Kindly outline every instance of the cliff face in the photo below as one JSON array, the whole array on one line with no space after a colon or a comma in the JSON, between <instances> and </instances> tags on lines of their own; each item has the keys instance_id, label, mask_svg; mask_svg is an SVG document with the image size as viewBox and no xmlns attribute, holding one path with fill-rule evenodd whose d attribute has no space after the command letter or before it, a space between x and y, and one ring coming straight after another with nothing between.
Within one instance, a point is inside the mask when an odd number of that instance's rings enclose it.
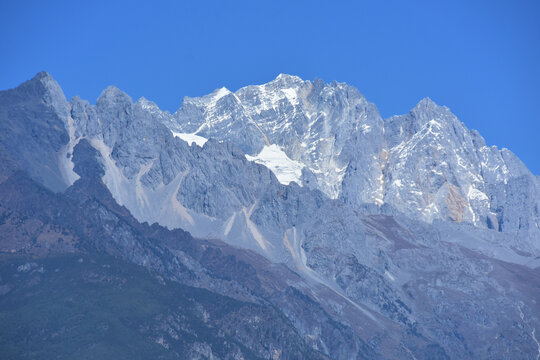
<instances>
[{"instance_id":1,"label":"cliff face","mask_svg":"<svg viewBox=\"0 0 540 360\"><path fill-rule=\"evenodd\" d=\"M319 356L333 358L484 358L536 353L539 310L535 299L540 299L539 182L509 150L486 146L478 132L468 130L449 110L425 98L408 114L383 120L376 109L355 89L345 84L306 81L284 74L268 84L246 87L233 93L223 88L201 98L186 98L180 109L172 116L144 98L133 103L130 97L115 87L106 88L94 106L76 97L68 103L54 80L44 72L16 89L0 92L2 174L0 178L1 252L10 256L46 256L76 253L111 255L136 264L176 284L209 290L213 294L256 305L259 310L231 311L227 322L212 325L235 340L243 357L311 358ZM208 345L215 356L221 356L214 343ZM259 343L254 334L268 334Z\"/></svg>"},{"instance_id":2,"label":"cliff face","mask_svg":"<svg viewBox=\"0 0 540 360\"><path fill-rule=\"evenodd\" d=\"M298 331L312 332L314 327L325 333L324 340L337 351L353 351L359 344L372 351L351 328L332 321L332 317L317 302L293 287L306 287L301 278L283 266L273 266L263 258L252 253L232 248L217 240L198 240L181 230L170 231L159 226L138 223L125 208L118 205L100 179L103 172L102 164L96 159L97 151L85 140L81 140L74 150L75 169L82 176L65 192L56 194L38 184L23 172L16 172L0 185L2 291L0 298L2 317L10 320L0 330L3 335L0 344L3 353L23 358L35 356L46 358L57 352L66 358L82 354L94 354L95 348L103 348L107 356L114 353L140 358L158 356L169 358L217 357L226 359L271 358L276 353L285 353L282 358L325 358L324 354L316 350L324 341L320 338L310 340ZM33 321L39 308L55 318L40 315L42 328L38 332ZM85 314L78 319L70 310ZM11 326L18 327L20 336L15 335ZM68 301L72 309L62 310ZM21 297L32 300L20 302ZM77 341L70 340L77 333Z\"/></svg>"},{"instance_id":3,"label":"cliff face","mask_svg":"<svg viewBox=\"0 0 540 360\"><path fill-rule=\"evenodd\" d=\"M266 146L277 144L289 158L300 163L304 177L317 179L308 185L320 190L331 198L339 198L356 208L366 203L380 205L387 204L410 217L430 222L436 219L469 223L481 228L490 228L506 232L539 234L538 181L509 150L488 147L478 132L469 130L445 107L439 106L429 99L422 100L407 114L382 120L374 104L370 103L354 88L345 84L304 81L294 76L280 75L276 80L260 86L249 86L232 93L222 89L202 98L186 98L182 106L167 124L176 131L232 142L249 155L255 156ZM521 193L515 193L517 183L522 184ZM246 128L253 129L249 134L245 134ZM302 186L302 176L296 181Z\"/></svg>"}]
</instances>

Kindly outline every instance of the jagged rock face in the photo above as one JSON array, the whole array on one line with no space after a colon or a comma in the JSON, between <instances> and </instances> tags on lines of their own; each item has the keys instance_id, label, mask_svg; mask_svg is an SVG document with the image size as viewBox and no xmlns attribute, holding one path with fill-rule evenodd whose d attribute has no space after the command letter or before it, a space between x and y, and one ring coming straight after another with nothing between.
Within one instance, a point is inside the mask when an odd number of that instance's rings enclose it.
<instances>
[{"instance_id":1,"label":"jagged rock face","mask_svg":"<svg viewBox=\"0 0 540 360\"><path fill-rule=\"evenodd\" d=\"M54 194L31 180L22 172L17 172L0 184L0 244L2 271L0 298L2 318L16 318L15 303L32 312L54 313L59 318L47 318L37 327L27 315L15 320L20 332L16 334L6 325L0 327L3 349L12 353L48 356L52 353L74 355L91 349L103 341L101 333L91 326L94 313L99 318L104 318L95 301L106 311L127 311L120 320L110 313L103 320L131 329L135 337L149 343L165 344L167 358L194 358L190 351L196 346L205 350L206 357L234 359L254 358L271 358L276 351L285 359L308 358L325 359L329 352L338 354L344 352L339 358L345 358L362 346L376 355L372 347L364 343L349 326L339 323L308 295L293 287L305 288L300 277L282 266L270 269L265 259L216 241L211 242L194 239L182 230L168 231L162 227L136 223L126 209L117 205L98 176L103 170L97 152L83 139L75 148L76 169L81 177L64 193ZM125 280L117 279L118 272L111 272L110 262L118 264L118 258L145 267L150 273L132 266L121 265L120 271L135 275L133 284L144 282L143 286L124 291ZM65 299L59 304L51 303L60 294L72 299L71 312L84 307L84 318L64 314ZM126 351L139 344L131 344L132 338L110 346L110 351ZM150 288L167 294L157 305L152 295L144 294ZM13 254L15 263L34 256L31 262L14 267L6 253ZM138 315L128 320L129 314L145 314L150 307L153 316L142 321ZM122 336L125 332L113 326L108 337ZM34 299L40 304L33 306L19 300L22 296ZM63 279L44 284L47 278L54 278L60 270ZM80 274L80 264L88 262L91 270ZM41 346L27 350L27 343L42 342ZM90 310L80 297L90 295ZM79 345L71 348L74 331ZM65 272L74 273L70 279L65 278ZM51 331L55 333L55 340L50 342ZM46 302L36 300L46 295ZM23 283L17 278L26 274ZM18 274L6 277L6 272ZM109 289L117 293L110 297ZM51 254L50 260L41 258ZM147 283L153 278L154 285Z\"/></svg>"},{"instance_id":2,"label":"jagged rock face","mask_svg":"<svg viewBox=\"0 0 540 360\"><path fill-rule=\"evenodd\" d=\"M357 90L345 84L303 81L297 77L281 74L275 81L259 86L248 86L233 93L223 88L201 98L186 98L182 106L168 125L176 131L233 142L249 155L256 155L265 146L276 144L293 160L298 161L303 167L303 175L296 180L301 186L305 179L316 178L307 185L322 191L331 198L339 198L355 207L361 207L364 203L387 204L412 217L431 222L436 219L470 223L478 227L514 232L521 230L539 235L538 196L539 182L510 151L487 147L478 132L468 130L446 107L439 106L428 99L422 100L409 114L392 117L383 121L374 105L367 102ZM518 204L507 198L515 198L515 186L508 184L516 181L525 186L522 192L535 195Z\"/></svg>"},{"instance_id":3,"label":"jagged rock face","mask_svg":"<svg viewBox=\"0 0 540 360\"><path fill-rule=\"evenodd\" d=\"M538 195L530 197L528 204L524 201L517 206L508 198L513 198L517 195L511 184L520 178L523 185L522 192L535 194L538 190L538 181L514 155L506 149L500 151L494 147L488 148L478 132L468 130L447 108L438 106L428 99L421 101L408 115L393 117L385 121L385 137L390 150L385 170L386 191L385 200L404 213L417 216L428 221L439 219L470 223L482 228L492 228L500 231L515 232L519 229L514 224L519 216L516 212L524 212L531 215L530 223L522 226L521 230L526 230L538 235L538 215L533 214L530 209L536 207Z\"/></svg>"},{"instance_id":4,"label":"jagged rock face","mask_svg":"<svg viewBox=\"0 0 540 360\"><path fill-rule=\"evenodd\" d=\"M46 72L41 72L33 79L24 83L15 89L0 92L0 141L7 158L20 164L32 177L55 191L62 191L68 186L65 176L64 165L66 161L66 152L62 151L69 138L66 126L68 120L69 105L59 85Z\"/></svg>"},{"instance_id":5,"label":"jagged rock face","mask_svg":"<svg viewBox=\"0 0 540 360\"><path fill-rule=\"evenodd\" d=\"M524 277L536 285L540 251L538 232L539 182L510 151L487 147L478 132L468 130L446 109L425 98L409 114L382 120L376 108L353 88L344 84L303 81L296 77L282 75L268 84L243 88L234 93L222 88L202 98L187 98L174 116L144 98L133 103L131 98L113 86L105 90L94 105L74 97L64 118L63 134L69 134L58 151L65 153L63 182L72 185L78 175L98 174L116 201L125 206L140 222L158 223L171 229L182 228L200 237L221 239L232 245L256 251L274 263L284 263L310 284L310 289L326 289L326 296L318 295L324 309L332 309L339 321L361 318L371 325L359 325L360 336L374 344L390 341L401 350L385 356L402 358L411 353L418 357L484 358L500 353L501 348L533 354L536 349L530 333L538 322L537 289L522 286ZM318 326L296 329L318 349L324 336ZM390 335L371 337L364 328L379 326ZM482 347L494 338L504 338L499 348ZM360 350L343 349L338 358L350 358ZM88 166L87 161L97 156L99 166ZM138 255L130 261L142 264L144 256ZM284 300L279 306L296 307ZM525 274L521 280L514 276L515 272Z\"/></svg>"},{"instance_id":6,"label":"jagged rock face","mask_svg":"<svg viewBox=\"0 0 540 360\"><path fill-rule=\"evenodd\" d=\"M75 130L70 141L71 147L85 137L99 152L104 165L105 173L103 180L119 203L127 207L139 221L157 222L170 228L182 227L195 235L205 237L210 236L229 239L233 243L258 250L265 245L255 229L250 230L245 226L240 230L244 235L229 232L240 227L226 221L234 217L244 224L249 224L249 211L265 191L281 186L270 170L263 166L247 161L242 151L230 143L221 143L216 140L209 140L203 148L189 145L184 141L174 136L164 124L171 116L160 111L155 104L143 99L133 103L127 95L114 87L109 87L101 94L95 106L77 98L72 101L71 116Z\"/></svg>"},{"instance_id":7,"label":"jagged rock face","mask_svg":"<svg viewBox=\"0 0 540 360\"><path fill-rule=\"evenodd\" d=\"M113 86L103 92L95 106L75 97L69 107L59 87L50 76L41 74L31 83L49 89L38 94L49 107L59 123L64 122L65 130L54 125L64 142L53 140L53 164L29 167L44 174L58 166L62 171L62 179L55 179L51 188L61 189L77 178L69 158L78 139L86 136L103 155L107 167L105 180L119 202L127 206L140 220L157 221L171 227L184 226L195 232L193 217L201 214L215 223L208 235L222 236L223 231L214 231L214 227L228 227L212 219L228 220L238 212L248 212L267 186L280 187L269 183L270 176L258 174L263 170L244 164L242 151L248 154L247 158L268 166L283 183L279 171L292 171L289 179L309 188L320 190L331 198L337 198L359 210L367 204L389 205L400 213L429 222L440 219L534 237L539 235L540 183L510 151L487 147L478 132L468 130L447 108L438 106L428 99L423 100L408 114L382 120L375 106L371 104L354 88L344 84L303 81L297 77L284 75L265 85L245 87L233 93L223 88L201 98L187 98L175 115L163 112L153 103L143 98L133 104L131 98ZM175 139L167 127L177 132L225 141L223 145L211 142L202 150ZM270 145L291 161L284 170L259 156ZM179 221L163 215L163 202L172 197L180 202L167 205L183 220ZM232 175L236 173L250 174L247 181ZM223 167L215 167L214 157L221 158ZM227 143L241 149L229 151ZM68 145L64 147L66 132L70 138Z\"/></svg>"},{"instance_id":8,"label":"jagged rock face","mask_svg":"<svg viewBox=\"0 0 540 360\"><path fill-rule=\"evenodd\" d=\"M182 106L174 116L173 129L183 133L193 133L208 138L214 138L235 143L247 154L256 155L266 146L273 144L279 145L290 159L298 161L305 166L307 172L298 180L299 184L313 177L317 181L312 186L321 190L331 197L336 198L340 192L341 182L348 160L347 156L341 156L342 152L349 144L350 138L373 127L380 129L381 119L375 106L369 103L365 99L356 89L345 84L333 83L326 86L320 79L313 82L304 81L297 77L282 74L272 82L259 86L249 86L232 93L224 88L202 98L185 98ZM372 142L375 148L383 143L376 140Z\"/></svg>"}]
</instances>

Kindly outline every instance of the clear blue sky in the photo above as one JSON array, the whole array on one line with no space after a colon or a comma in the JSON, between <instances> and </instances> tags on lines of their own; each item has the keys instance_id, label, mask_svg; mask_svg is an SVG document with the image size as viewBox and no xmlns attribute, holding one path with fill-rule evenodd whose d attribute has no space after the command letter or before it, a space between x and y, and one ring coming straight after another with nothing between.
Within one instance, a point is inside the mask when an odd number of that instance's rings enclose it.
<instances>
[{"instance_id":1,"label":"clear blue sky","mask_svg":"<svg viewBox=\"0 0 540 360\"><path fill-rule=\"evenodd\" d=\"M321 78L326 81L338 80L354 85L371 101L376 103L384 117L408 112L421 98L428 96L438 103L448 106L468 127L478 129L489 144L507 147L517 154L534 173L540 174L540 1L455 1L400 1L384 0L362 1L181 1L1 1L0 8L0 89L12 88L42 70L50 72L62 86L68 98L78 95L93 102L106 86L114 84L136 99L143 95L171 113L179 107L183 96L200 96L222 86L235 90L242 86L267 82L280 73L294 74L306 79Z\"/></svg>"}]
</instances>

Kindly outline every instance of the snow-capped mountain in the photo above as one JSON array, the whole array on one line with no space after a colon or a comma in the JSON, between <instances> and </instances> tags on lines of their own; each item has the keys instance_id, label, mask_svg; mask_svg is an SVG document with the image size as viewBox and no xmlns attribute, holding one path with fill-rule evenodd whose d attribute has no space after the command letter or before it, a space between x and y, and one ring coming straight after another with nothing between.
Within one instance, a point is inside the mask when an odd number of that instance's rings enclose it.
<instances>
[{"instance_id":1,"label":"snow-capped mountain","mask_svg":"<svg viewBox=\"0 0 540 360\"><path fill-rule=\"evenodd\" d=\"M170 126L179 131L235 143L248 155L262 158L270 146L277 145L290 159L304 165L297 167L297 172L302 171L296 182L301 185L307 182L311 186L319 189L332 198L337 198L341 192L341 183L347 167L348 160L341 155L349 144L352 135L378 125L374 123L381 121L375 106L367 102L355 88L342 84L325 85L320 79L314 82L304 81L297 77L281 74L275 80L261 86L248 86L233 93L223 88L201 98L185 98L182 106L174 115Z\"/></svg>"},{"instance_id":2,"label":"snow-capped mountain","mask_svg":"<svg viewBox=\"0 0 540 360\"><path fill-rule=\"evenodd\" d=\"M425 98L409 114L382 119L375 105L368 102L355 88L345 84L305 81L295 76L281 75L267 84L242 88L233 93L223 87L201 98L186 98L176 114L161 111L157 105L143 98L135 101L114 86L105 89L94 105L77 97L68 102L57 83L44 72L19 87L0 93L1 154L31 175L33 179L55 191L63 191L77 180L73 151L83 139L98 153L104 174L102 180L118 204L125 206L138 221L187 230L196 237L220 239L234 246L255 251L273 263L284 263L315 289L323 288L334 296L330 301L313 289L319 301L344 323L352 310L366 327L358 330L362 337L374 343L394 340L400 349L383 356L393 358L419 358L428 351L417 343L424 337L434 344L432 357L481 358L499 354L501 349L537 354L540 310L538 306L540 254L540 181L508 150L489 147L475 130L469 130L447 109ZM303 334L328 348L325 352L332 358L331 344L317 331ZM338 358L355 358L349 353ZM496 337L497 345L487 346Z\"/></svg>"},{"instance_id":3,"label":"snow-capped mountain","mask_svg":"<svg viewBox=\"0 0 540 360\"><path fill-rule=\"evenodd\" d=\"M297 174L281 182L294 180L300 185L307 183L310 187L319 189L332 199L338 198L356 207L369 203L378 205L387 204L409 216L431 222L436 219L470 223L478 227L510 232L524 231L539 235L540 225L539 180L508 150L488 147L478 132L469 130L445 107L439 106L429 99L424 99L407 114L382 120L375 106L368 102L354 87L338 83L324 84L321 80L304 81L297 77L282 74L269 83L258 86L249 86L232 93L223 88L201 98L186 98L169 126L180 132L232 142L253 158L262 159L269 156L272 148L284 152L288 158L281 156L285 171ZM527 193L515 202L517 188ZM273 171L280 178L280 169L274 166Z\"/></svg>"}]
</instances>

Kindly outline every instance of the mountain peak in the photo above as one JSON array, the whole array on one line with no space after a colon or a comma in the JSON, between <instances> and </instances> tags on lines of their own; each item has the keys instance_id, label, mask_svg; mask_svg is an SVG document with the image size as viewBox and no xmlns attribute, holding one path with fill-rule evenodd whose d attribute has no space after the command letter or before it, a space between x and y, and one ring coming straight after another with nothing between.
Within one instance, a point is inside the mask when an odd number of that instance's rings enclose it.
<instances>
[{"instance_id":1,"label":"mountain peak","mask_svg":"<svg viewBox=\"0 0 540 360\"><path fill-rule=\"evenodd\" d=\"M46 79L53 79L51 75L46 71L40 71L35 75L33 79L37 80Z\"/></svg>"},{"instance_id":2,"label":"mountain peak","mask_svg":"<svg viewBox=\"0 0 540 360\"><path fill-rule=\"evenodd\" d=\"M141 264L172 287L178 281L190 286L189 299L200 294L205 301L189 310L197 316L187 320L199 327L209 315L216 332L226 332L238 325L242 333L269 334L266 338L241 336L234 354L271 358L284 354L293 358L317 358L311 354L294 354L282 344L305 344L314 349L325 349L320 358L348 359L357 357L399 359L406 356L477 359L500 355L534 358L538 350L533 324L539 324L540 246L540 183L509 150L488 148L447 109L426 97L407 113L383 121L376 109L352 86L337 82L307 81L283 73L270 83L245 87L232 94L224 87L200 98L188 99L173 117L142 97L133 105L130 97L113 85L104 90L95 106L75 100L63 116L47 98L57 101L54 80L45 72L20 87L0 93L0 157L14 163L0 162L0 219L2 257L12 254L22 262L36 254L34 270L3 264L2 286L6 290L4 272L35 287L47 287L58 262L53 259L38 274L37 255L46 254L58 244L73 244L76 251L111 254ZM183 336L182 317L165 308L163 315L152 313L139 337L170 346L172 357L178 349L207 354L216 358L224 340L205 331L197 338L213 342L188 349ZM15 167L28 172L36 182L63 194L56 195L37 187L20 186L22 177L11 177ZM214 308L208 289L230 296L225 310ZM160 226L188 231L200 239L184 240L185 232L169 232ZM20 290L8 287L10 299L20 298ZM84 285L105 282L90 274ZM271 309L260 313L253 310L270 303ZM291 334L302 334L301 340L290 343ZM483 346L498 337L497 347ZM278 320L296 326L287 330ZM20 349L28 353L25 340Z\"/></svg>"},{"instance_id":3,"label":"mountain peak","mask_svg":"<svg viewBox=\"0 0 540 360\"><path fill-rule=\"evenodd\" d=\"M145 106L153 106L151 107L157 106L153 101L149 100L143 96L141 96L136 102L136 104L139 104Z\"/></svg>"},{"instance_id":4,"label":"mountain peak","mask_svg":"<svg viewBox=\"0 0 540 360\"><path fill-rule=\"evenodd\" d=\"M423 109L428 108L430 109L439 108L440 106L434 102L431 98L427 97L426 97L419 101L415 107L415 109Z\"/></svg>"},{"instance_id":5,"label":"mountain peak","mask_svg":"<svg viewBox=\"0 0 540 360\"><path fill-rule=\"evenodd\" d=\"M121 90L115 86L111 85L106 88L100 95L97 100L97 103L111 102L118 103L122 103L127 102L132 103L131 97Z\"/></svg>"},{"instance_id":6,"label":"mountain peak","mask_svg":"<svg viewBox=\"0 0 540 360\"><path fill-rule=\"evenodd\" d=\"M276 83L283 84L300 83L304 81L299 77L298 76L281 73L271 82Z\"/></svg>"},{"instance_id":7,"label":"mountain peak","mask_svg":"<svg viewBox=\"0 0 540 360\"><path fill-rule=\"evenodd\" d=\"M430 120L434 118L443 117L450 119L457 119L454 114L453 115L448 107L439 105L430 98L426 97L421 100L412 110L411 108L410 114L422 125Z\"/></svg>"},{"instance_id":8,"label":"mountain peak","mask_svg":"<svg viewBox=\"0 0 540 360\"><path fill-rule=\"evenodd\" d=\"M149 100L143 96L144 97L141 97L136 101L134 105L145 111L149 111L151 113L157 113L157 114L161 113L161 111L158 105L154 102L150 100Z\"/></svg>"},{"instance_id":9,"label":"mountain peak","mask_svg":"<svg viewBox=\"0 0 540 360\"><path fill-rule=\"evenodd\" d=\"M231 91L229 90L225 87L221 87L213 91L211 94L215 99L216 100L217 100L227 95L231 94Z\"/></svg>"},{"instance_id":10,"label":"mountain peak","mask_svg":"<svg viewBox=\"0 0 540 360\"><path fill-rule=\"evenodd\" d=\"M47 71L42 71L38 73L31 79L20 85L17 89L29 95L37 96L43 98L46 103L58 105L66 106L67 102L60 86L52 76Z\"/></svg>"},{"instance_id":11,"label":"mountain peak","mask_svg":"<svg viewBox=\"0 0 540 360\"><path fill-rule=\"evenodd\" d=\"M105 96L109 97L110 96L127 95L127 94L114 85L111 85L102 91L102 92L100 96Z\"/></svg>"},{"instance_id":12,"label":"mountain peak","mask_svg":"<svg viewBox=\"0 0 540 360\"><path fill-rule=\"evenodd\" d=\"M276 78L276 80L285 79L291 79L298 80L302 80L301 78L295 75L286 74L284 73L280 73Z\"/></svg>"}]
</instances>

